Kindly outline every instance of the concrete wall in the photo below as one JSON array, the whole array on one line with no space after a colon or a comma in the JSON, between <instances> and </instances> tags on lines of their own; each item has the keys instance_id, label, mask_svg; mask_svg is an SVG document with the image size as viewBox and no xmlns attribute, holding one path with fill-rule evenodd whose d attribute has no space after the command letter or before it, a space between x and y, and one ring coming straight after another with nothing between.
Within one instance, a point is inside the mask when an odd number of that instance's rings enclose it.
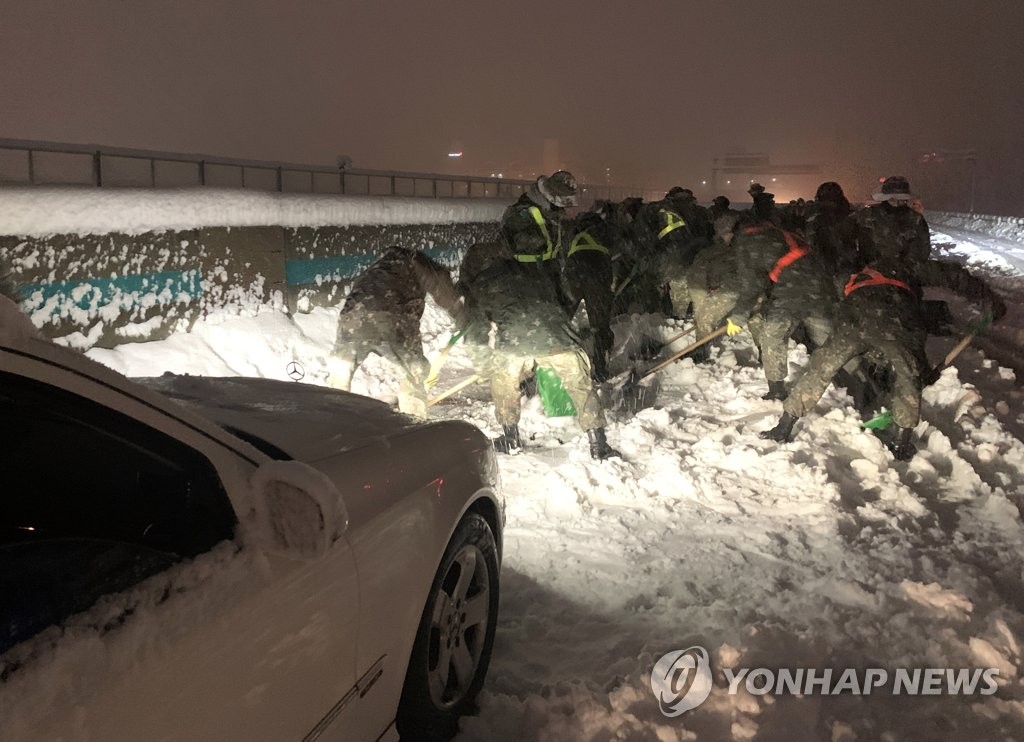
<instances>
[{"instance_id":1,"label":"concrete wall","mask_svg":"<svg viewBox=\"0 0 1024 742\"><path fill-rule=\"evenodd\" d=\"M422 249L452 268L457 266L464 249L475 242L496 239L498 226L495 222L434 225L396 225L325 227L217 227L138 234L75 235L65 234L37 237L0 236L0 253L11 272L22 306L45 335L82 347L110 347L126 342L160 339L173 332L187 330L198 318L217 310L251 314L268 305L299 312L342 301L350 281L388 245L397 244Z\"/></svg>"}]
</instances>

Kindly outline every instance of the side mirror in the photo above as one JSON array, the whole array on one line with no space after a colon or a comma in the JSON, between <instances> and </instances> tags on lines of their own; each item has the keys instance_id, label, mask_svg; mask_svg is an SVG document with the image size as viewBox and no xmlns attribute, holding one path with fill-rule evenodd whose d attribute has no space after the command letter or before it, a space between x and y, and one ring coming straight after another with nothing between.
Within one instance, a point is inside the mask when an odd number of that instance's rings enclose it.
<instances>
[{"instance_id":1,"label":"side mirror","mask_svg":"<svg viewBox=\"0 0 1024 742\"><path fill-rule=\"evenodd\" d=\"M269 551L296 558L317 558L323 556L334 542L343 535L348 526L348 513L341 495L332 481L321 472L306 464L296 461L272 461L262 465L253 473L251 480L254 496L254 531L260 545Z\"/></svg>"}]
</instances>

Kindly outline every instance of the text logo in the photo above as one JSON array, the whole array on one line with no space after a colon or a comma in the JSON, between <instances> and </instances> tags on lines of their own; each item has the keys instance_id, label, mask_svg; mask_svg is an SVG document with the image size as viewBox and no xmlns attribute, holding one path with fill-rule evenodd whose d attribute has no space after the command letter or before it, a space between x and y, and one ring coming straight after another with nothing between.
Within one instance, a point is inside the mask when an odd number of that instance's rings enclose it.
<instances>
[{"instance_id":1,"label":"text logo","mask_svg":"<svg viewBox=\"0 0 1024 742\"><path fill-rule=\"evenodd\" d=\"M681 650L675 650L664 655L657 661L651 674L651 687L658 699L660 710L665 716L674 717L698 706L706 700L711 692L713 679L708 654L704 648L696 646Z\"/></svg>"}]
</instances>

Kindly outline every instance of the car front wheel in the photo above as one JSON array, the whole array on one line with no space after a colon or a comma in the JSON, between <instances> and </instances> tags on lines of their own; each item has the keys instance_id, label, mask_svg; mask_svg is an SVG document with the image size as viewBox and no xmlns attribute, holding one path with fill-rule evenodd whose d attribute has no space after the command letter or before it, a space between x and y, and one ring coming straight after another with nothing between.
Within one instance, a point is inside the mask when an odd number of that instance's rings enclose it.
<instances>
[{"instance_id":1,"label":"car front wheel","mask_svg":"<svg viewBox=\"0 0 1024 742\"><path fill-rule=\"evenodd\" d=\"M492 651L498 609L498 561L494 536L486 520L478 514L470 513L459 524L446 550L432 584L420 623L412 653L397 717L398 731L404 740L448 740L456 732L459 717L473 710L474 699L483 684Z\"/></svg>"}]
</instances>

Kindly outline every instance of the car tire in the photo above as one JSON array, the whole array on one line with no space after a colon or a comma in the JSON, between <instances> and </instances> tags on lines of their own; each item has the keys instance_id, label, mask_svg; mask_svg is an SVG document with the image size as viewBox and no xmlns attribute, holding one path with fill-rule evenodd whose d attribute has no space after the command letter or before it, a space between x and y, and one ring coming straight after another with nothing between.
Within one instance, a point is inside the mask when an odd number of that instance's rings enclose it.
<instances>
[{"instance_id":1,"label":"car tire","mask_svg":"<svg viewBox=\"0 0 1024 742\"><path fill-rule=\"evenodd\" d=\"M484 681L492 652L498 609L498 559L494 535L486 520L478 514L469 513L459 524L445 552L433 581L419 625L410 660L396 720L398 731L402 739L429 742L448 740L456 733L460 717L475 710L475 699Z\"/></svg>"}]
</instances>

